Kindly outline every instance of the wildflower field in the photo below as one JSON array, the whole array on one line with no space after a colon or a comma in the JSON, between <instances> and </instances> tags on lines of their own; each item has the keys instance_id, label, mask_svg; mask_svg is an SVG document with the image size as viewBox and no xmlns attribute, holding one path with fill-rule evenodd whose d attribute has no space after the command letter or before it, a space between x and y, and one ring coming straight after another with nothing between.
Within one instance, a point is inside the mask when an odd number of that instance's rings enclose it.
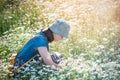
<instances>
[{"instance_id":1,"label":"wildflower field","mask_svg":"<svg viewBox=\"0 0 120 80\"><path fill-rule=\"evenodd\" d=\"M0 80L120 80L120 0L0 0ZM7 70L10 65L9 63L9 59L11 55L17 53L20 48L33 36L43 28L47 28L50 24L56 20L57 19L65 19L70 24L71 28L69 39L65 39L61 41L57 42L50 43L50 52L55 51L61 53L65 59L60 63L60 67L56 68L51 68L41 63L41 59L37 62L33 60L33 61L26 65L26 67L21 71L20 72L21 74L16 78L12 78L8 77L8 70ZM36 76L36 71L38 72ZM38 65L40 66L36 66L36 64Z\"/></svg>"}]
</instances>

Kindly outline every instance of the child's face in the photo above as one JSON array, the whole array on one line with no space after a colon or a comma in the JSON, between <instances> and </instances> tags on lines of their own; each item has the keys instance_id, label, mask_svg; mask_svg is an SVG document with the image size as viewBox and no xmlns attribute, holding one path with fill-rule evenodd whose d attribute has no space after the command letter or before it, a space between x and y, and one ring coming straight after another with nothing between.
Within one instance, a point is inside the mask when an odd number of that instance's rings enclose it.
<instances>
[{"instance_id":1,"label":"child's face","mask_svg":"<svg viewBox=\"0 0 120 80\"><path fill-rule=\"evenodd\" d=\"M53 33L54 37L54 41L58 41L63 39L63 37L59 35Z\"/></svg>"}]
</instances>

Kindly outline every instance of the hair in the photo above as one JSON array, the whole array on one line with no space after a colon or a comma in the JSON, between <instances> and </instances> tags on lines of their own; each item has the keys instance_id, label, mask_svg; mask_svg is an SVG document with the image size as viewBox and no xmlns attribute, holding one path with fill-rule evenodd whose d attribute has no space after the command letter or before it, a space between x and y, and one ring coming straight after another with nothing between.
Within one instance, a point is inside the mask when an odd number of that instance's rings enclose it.
<instances>
[{"instance_id":1,"label":"hair","mask_svg":"<svg viewBox=\"0 0 120 80\"><path fill-rule=\"evenodd\" d=\"M47 38L48 42L52 42L54 40L53 33L49 28L47 29L46 29L42 31L45 35Z\"/></svg>"}]
</instances>

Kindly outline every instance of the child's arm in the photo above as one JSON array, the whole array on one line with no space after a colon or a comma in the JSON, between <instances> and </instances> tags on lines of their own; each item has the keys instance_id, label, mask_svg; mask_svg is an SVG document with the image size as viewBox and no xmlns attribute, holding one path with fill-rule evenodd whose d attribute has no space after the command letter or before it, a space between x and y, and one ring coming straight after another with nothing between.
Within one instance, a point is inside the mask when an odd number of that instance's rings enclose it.
<instances>
[{"instance_id":1,"label":"child's arm","mask_svg":"<svg viewBox=\"0 0 120 80\"><path fill-rule=\"evenodd\" d=\"M54 66L52 65L57 66L57 64L53 62L53 61L50 54L47 49L46 47L39 47L37 48L45 64L47 65Z\"/></svg>"}]
</instances>

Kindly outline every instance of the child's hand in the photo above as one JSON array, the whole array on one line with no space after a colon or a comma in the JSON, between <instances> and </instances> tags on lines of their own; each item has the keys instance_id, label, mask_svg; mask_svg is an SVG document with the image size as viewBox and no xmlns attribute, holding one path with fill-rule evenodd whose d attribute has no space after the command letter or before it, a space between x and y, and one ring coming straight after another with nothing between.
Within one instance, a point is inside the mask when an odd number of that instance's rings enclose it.
<instances>
[{"instance_id":1,"label":"child's hand","mask_svg":"<svg viewBox=\"0 0 120 80\"><path fill-rule=\"evenodd\" d=\"M60 63L62 59L62 55L61 54L57 52L53 52L51 55L51 57L54 63L59 64Z\"/></svg>"}]
</instances>

